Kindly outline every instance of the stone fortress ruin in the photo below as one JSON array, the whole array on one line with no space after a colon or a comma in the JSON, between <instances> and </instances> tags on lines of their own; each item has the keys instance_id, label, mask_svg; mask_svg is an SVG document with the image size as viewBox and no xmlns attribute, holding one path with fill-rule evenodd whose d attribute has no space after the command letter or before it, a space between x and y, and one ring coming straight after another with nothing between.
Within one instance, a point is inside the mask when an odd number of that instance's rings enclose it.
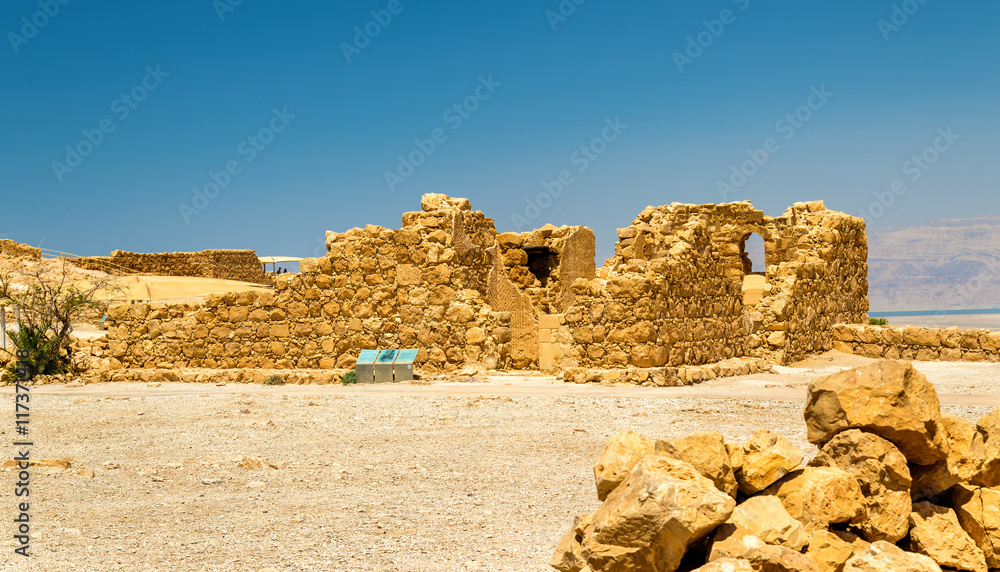
<instances>
[{"instance_id":1,"label":"stone fortress ruin","mask_svg":"<svg viewBox=\"0 0 1000 572\"><path fill-rule=\"evenodd\" d=\"M497 233L493 220L472 209L469 201L430 193L422 198L420 211L404 213L400 230L371 225L341 233L327 232L325 257L301 260L300 273L277 276L274 291L212 295L202 304L139 303L113 305L108 312L108 369L130 368L295 369L352 369L361 349L419 348L415 364L423 371L451 373L465 369L560 371L573 381L621 380L669 385L757 371L834 347L834 325L867 323L867 245L864 220L826 209L822 202L796 203L778 217L766 216L747 202L701 205L674 204L644 209L630 226L619 230L614 257L595 268L595 238L585 226L547 226L524 233ZM766 269L757 295L743 292L750 269L745 243L754 232L764 239Z\"/></svg>"}]
</instances>

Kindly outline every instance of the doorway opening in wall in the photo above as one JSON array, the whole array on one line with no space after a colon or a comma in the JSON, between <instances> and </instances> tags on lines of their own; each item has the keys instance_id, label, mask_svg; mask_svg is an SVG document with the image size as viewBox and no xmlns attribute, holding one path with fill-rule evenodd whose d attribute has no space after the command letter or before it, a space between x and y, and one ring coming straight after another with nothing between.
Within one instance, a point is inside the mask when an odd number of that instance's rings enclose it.
<instances>
[{"instance_id":1,"label":"doorway opening in wall","mask_svg":"<svg viewBox=\"0 0 1000 572\"><path fill-rule=\"evenodd\" d=\"M525 247L524 249L528 256L527 265L532 274L536 277L542 287L546 287L552 273L558 266L558 254L549 250L547 247Z\"/></svg>"},{"instance_id":2,"label":"doorway opening in wall","mask_svg":"<svg viewBox=\"0 0 1000 572\"><path fill-rule=\"evenodd\" d=\"M759 234L749 233L740 241L740 252L743 268L743 291L744 303L750 305L756 305L762 297L766 281L765 275L766 271L766 265L765 244L763 239Z\"/></svg>"}]
</instances>

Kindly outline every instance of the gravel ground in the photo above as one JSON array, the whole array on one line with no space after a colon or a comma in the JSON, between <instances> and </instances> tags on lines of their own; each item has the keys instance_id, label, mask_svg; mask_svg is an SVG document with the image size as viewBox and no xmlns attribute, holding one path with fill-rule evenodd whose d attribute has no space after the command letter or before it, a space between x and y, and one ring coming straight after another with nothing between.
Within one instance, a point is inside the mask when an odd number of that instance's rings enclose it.
<instances>
[{"instance_id":1,"label":"gravel ground","mask_svg":"<svg viewBox=\"0 0 1000 572\"><path fill-rule=\"evenodd\" d=\"M779 431L812 455L802 420L805 383L817 373L868 361L834 354L771 374L712 381L690 389L577 386L542 377L495 376L486 383L438 383L420 386L311 386L95 384L81 387L45 386L33 389L31 424L34 458L73 458L70 469L31 467L31 560L13 554L13 540L4 541L0 559L1 571L174 571L350 570L379 571L546 570L551 551L577 514L597 508L591 468L611 434L629 428L651 437L673 437L706 430L720 431L731 441L746 441L759 427ZM916 364L937 386L946 411L974 421L1000 403L1000 364ZM9 540L13 532L15 471L1 471L0 534ZM14 457L13 407L7 389L0 438ZM74 476L81 468L94 471L94 478Z\"/></svg>"}]
</instances>

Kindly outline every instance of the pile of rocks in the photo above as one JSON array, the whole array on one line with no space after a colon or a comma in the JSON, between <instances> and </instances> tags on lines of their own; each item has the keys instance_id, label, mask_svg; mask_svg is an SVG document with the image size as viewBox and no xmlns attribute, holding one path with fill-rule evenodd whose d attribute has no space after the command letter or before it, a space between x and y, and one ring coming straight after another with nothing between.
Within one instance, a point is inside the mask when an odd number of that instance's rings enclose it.
<instances>
[{"instance_id":1,"label":"pile of rocks","mask_svg":"<svg viewBox=\"0 0 1000 572\"><path fill-rule=\"evenodd\" d=\"M594 469L598 498L605 503L593 513L579 516L556 550L549 564L564 572L651 571L696 570L700 572L775 571L860 572L965 570L975 572L1000 569L1000 408L979 420L976 426L960 418L941 415L935 388L908 362L882 361L812 380L805 415L809 441L820 447L820 453L803 467L804 453L783 437L762 429L743 445L728 443L718 433L704 433L678 439L652 440L628 431L613 437Z\"/></svg>"}]
</instances>

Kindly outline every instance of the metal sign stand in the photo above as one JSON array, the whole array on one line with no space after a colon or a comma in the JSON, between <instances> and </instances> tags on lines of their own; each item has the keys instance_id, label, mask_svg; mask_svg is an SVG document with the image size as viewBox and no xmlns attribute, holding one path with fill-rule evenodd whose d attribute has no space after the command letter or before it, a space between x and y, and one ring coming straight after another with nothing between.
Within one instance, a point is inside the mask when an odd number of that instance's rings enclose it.
<instances>
[{"instance_id":1,"label":"metal sign stand","mask_svg":"<svg viewBox=\"0 0 1000 572\"><path fill-rule=\"evenodd\" d=\"M374 368L374 378L375 383L393 383L393 366L399 350L382 350L375 361Z\"/></svg>"},{"instance_id":2,"label":"metal sign stand","mask_svg":"<svg viewBox=\"0 0 1000 572\"><path fill-rule=\"evenodd\" d=\"M358 383L367 384L375 383L373 367L378 355L378 350L363 350L360 355L356 363L355 368L356 374L358 379Z\"/></svg>"},{"instance_id":3,"label":"metal sign stand","mask_svg":"<svg viewBox=\"0 0 1000 572\"><path fill-rule=\"evenodd\" d=\"M413 362L416 358L418 353L418 349L403 349L399 351L393 367L393 376L396 383L403 381L408 381L413 379Z\"/></svg>"}]
</instances>

